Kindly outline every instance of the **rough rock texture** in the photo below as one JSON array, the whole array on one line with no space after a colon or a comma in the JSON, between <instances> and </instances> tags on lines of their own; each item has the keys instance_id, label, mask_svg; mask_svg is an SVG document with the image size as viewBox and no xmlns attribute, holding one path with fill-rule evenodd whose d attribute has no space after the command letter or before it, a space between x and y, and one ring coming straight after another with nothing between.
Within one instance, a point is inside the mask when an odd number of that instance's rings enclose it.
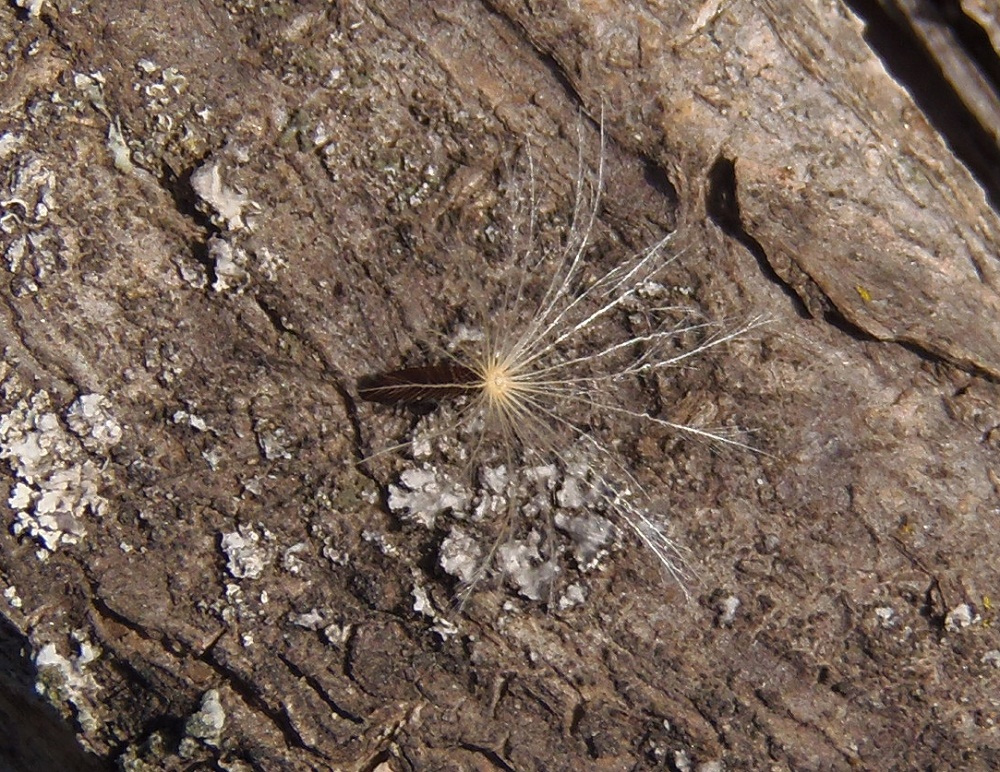
<instances>
[{"instance_id":1,"label":"rough rock texture","mask_svg":"<svg viewBox=\"0 0 1000 772\"><path fill-rule=\"evenodd\" d=\"M0 266L0 451L6 507L0 543L4 725L17 725L18 741L0 748L10 768L243 769L983 769L1000 767L997 529L1000 446L998 219L979 184L865 41L863 23L841 2L561 3L383 2L76 3L41 0L0 7ZM690 603L634 538L620 533L613 548L564 565L558 602L519 582L483 581L457 606L455 577L472 576L477 559L467 529L441 513L405 514L405 503L448 494L434 469L358 461L411 430L418 418L356 401L357 377L419 360L433 336L455 331L485 290L487 265L505 250L504 219L518 147L532 146L543 230L565 222L577 173L578 126L590 149L603 112L608 188L594 245L602 260L637 250L676 228L687 248L668 276L708 318L739 320L765 313L772 324L651 385L670 421L747 426L758 454L657 434L623 439L621 452L695 558ZM602 520L558 514L556 529L602 534ZM512 561L544 548L526 539ZM565 481L555 501L580 499Z\"/></svg>"}]
</instances>

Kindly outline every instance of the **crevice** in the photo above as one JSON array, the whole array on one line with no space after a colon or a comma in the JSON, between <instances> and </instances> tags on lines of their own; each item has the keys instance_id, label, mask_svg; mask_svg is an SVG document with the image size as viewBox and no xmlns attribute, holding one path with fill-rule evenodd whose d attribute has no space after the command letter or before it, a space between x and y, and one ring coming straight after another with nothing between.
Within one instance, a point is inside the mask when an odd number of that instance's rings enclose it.
<instances>
[{"instance_id":1,"label":"crevice","mask_svg":"<svg viewBox=\"0 0 1000 772\"><path fill-rule=\"evenodd\" d=\"M332 699L315 677L305 672L282 654L277 655L295 677L304 681L331 710L335 714L341 718L357 725L365 725L365 719L345 709Z\"/></svg>"},{"instance_id":2,"label":"crevice","mask_svg":"<svg viewBox=\"0 0 1000 772\"><path fill-rule=\"evenodd\" d=\"M102 633L102 643L112 656L109 660L109 666L120 675L123 689L131 692L130 702L140 701L150 716L140 723L141 729L136 736L114 745L108 755L112 758L121 757L131 747L139 746L155 735L168 738L175 746L183 736L184 719L178 712L187 713L194 707L194 701L185 694L187 687L178 684L167 691L164 683L157 683L123 651L116 646L111 646L112 637ZM165 635L152 635L148 629L121 613L111 608L98 594L99 583L88 577L91 590L90 604L95 614L103 619L123 627L142 639L156 644L164 654L176 660L176 655L167 644Z\"/></svg>"},{"instance_id":3,"label":"crevice","mask_svg":"<svg viewBox=\"0 0 1000 772\"><path fill-rule=\"evenodd\" d=\"M848 319L841 311L831 304L830 308L823 313L823 321L840 332L842 334L858 342L866 343L875 342L881 342L879 338L866 331L855 323Z\"/></svg>"},{"instance_id":4,"label":"crevice","mask_svg":"<svg viewBox=\"0 0 1000 772\"><path fill-rule=\"evenodd\" d=\"M322 365L324 371L332 376L332 385L340 399L351 427L351 445L355 460L355 467L376 486L382 511L391 515L391 510L388 503L388 486L380 481L367 462L370 455L366 450L362 421L356 400L346 384L348 380L347 376L332 365L320 347L315 344L308 335L299 334L299 337L317 357Z\"/></svg>"},{"instance_id":5,"label":"crevice","mask_svg":"<svg viewBox=\"0 0 1000 772\"><path fill-rule=\"evenodd\" d=\"M586 713L584 704L582 701L575 704L572 709L568 732L570 736L575 736L579 731L580 725Z\"/></svg>"},{"instance_id":6,"label":"crevice","mask_svg":"<svg viewBox=\"0 0 1000 772\"><path fill-rule=\"evenodd\" d=\"M801 318L810 319L814 317L796 291L780 277L771 265L762 246L743 226L738 198L735 161L720 156L712 166L708 174L709 187L706 196L706 212L724 233L744 246L756 259L764 276L777 285L792 302L795 309ZM972 363L957 363L926 348L918 343L894 337L879 338L852 321L824 295L825 305L822 315L822 320L849 338L862 343L891 342L904 348L925 361L935 364L950 363L994 381L996 376Z\"/></svg>"},{"instance_id":7,"label":"crevice","mask_svg":"<svg viewBox=\"0 0 1000 772\"><path fill-rule=\"evenodd\" d=\"M355 628L350 631L349 637L344 646L345 653L342 670L343 675L352 683L364 694L369 697L376 699L376 695L369 692L353 673L353 664L357 643L357 629Z\"/></svg>"},{"instance_id":8,"label":"crevice","mask_svg":"<svg viewBox=\"0 0 1000 772\"><path fill-rule=\"evenodd\" d=\"M73 375L70 363L53 358L54 350L41 344L36 348L31 345L31 336L26 332L31 325L18 305L16 298L12 298L7 292L0 292L0 298L9 312L6 325L0 324L0 340L7 339L10 343L4 345L4 360L9 364L17 365L19 369L25 367L30 371L33 381L48 380L46 389L50 395L58 401L67 404L77 396L88 392ZM27 298L25 302L38 303L37 298ZM25 394L33 393L36 389L32 386ZM10 346L20 350L13 351ZM9 332L10 336L3 334Z\"/></svg>"},{"instance_id":9,"label":"crevice","mask_svg":"<svg viewBox=\"0 0 1000 772\"><path fill-rule=\"evenodd\" d=\"M643 175L647 184L661 195L667 204L667 208L672 212L676 212L680 205L680 199L676 188L663 168L652 159L644 155L637 156L643 165Z\"/></svg>"},{"instance_id":10,"label":"crevice","mask_svg":"<svg viewBox=\"0 0 1000 772\"><path fill-rule=\"evenodd\" d=\"M6 770L74 769L83 772L109 772L113 767L106 758L97 756L82 746L77 736L78 727L74 718L68 719L55 706L35 690L41 676L31 656L32 645L18 627L5 617L0 617L0 715L4 722L3 738L0 742L0 766Z\"/></svg>"},{"instance_id":11,"label":"crevice","mask_svg":"<svg viewBox=\"0 0 1000 772\"><path fill-rule=\"evenodd\" d=\"M327 382L337 394L350 425L350 441L356 468L377 487L381 509L387 513L391 513L388 504L388 487L378 479L366 462L369 456L365 446L363 426L356 400L347 384L351 379L331 362L321 346L317 344L309 334L287 324L285 316L277 305L255 293L253 300L279 336L290 336L300 343L302 347L313 355L320 365L323 375L329 376ZM277 366L270 360L270 352L254 343L254 347L263 358L269 368Z\"/></svg>"},{"instance_id":12,"label":"crevice","mask_svg":"<svg viewBox=\"0 0 1000 772\"><path fill-rule=\"evenodd\" d=\"M804 302L791 286L779 276L770 263L763 247L743 226L737 191L737 180L734 160L720 156L713 164L708 173L708 185L705 204L707 214L725 234L742 245L756 260L762 274L770 281L780 288L792 303L795 310L801 318L807 319L812 317Z\"/></svg>"},{"instance_id":13,"label":"crevice","mask_svg":"<svg viewBox=\"0 0 1000 772\"><path fill-rule=\"evenodd\" d=\"M919 608L919 614L927 621L928 627L938 635L943 635L946 630L946 618L950 605L939 577L899 536L892 534L890 539L897 551L909 561L911 565L927 577L928 583L923 595L923 601Z\"/></svg>"},{"instance_id":14,"label":"crevice","mask_svg":"<svg viewBox=\"0 0 1000 772\"><path fill-rule=\"evenodd\" d=\"M217 282L214 260L209 256L209 242L212 236L221 234L221 230L214 224L209 216L197 208L198 199L191 184L191 178L206 156L196 160L187 170L180 174L168 169L159 177L160 185L173 201L176 211L192 222L203 235L202 239L192 241L190 245L191 257L205 269L209 288Z\"/></svg>"},{"instance_id":15,"label":"crevice","mask_svg":"<svg viewBox=\"0 0 1000 772\"><path fill-rule=\"evenodd\" d=\"M528 28L497 7L495 3L490 0L482 0L482 5L486 11L508 27L517 37L526 42L534 50L538 57L540 66L550 73L568 97L570 102L581 106L584 104L576 87L572 81L563 64L548 50L544 50L539 44Z\"/></svg>"},{"instance_id":16,"label":"crevice","mask_svg":"<svg viewBox=\"0 0 1000 772\"><path fill-rule=\"evenodd\" d=\"M994 90L1000 90L1000 58L994 49L988 33L975 19L965 13L960 2L956 0L937 0L935 4L944 20L951 28L969 56L975 63L982 75L989 80Z\"/></svg>"},{"instance_id":17,"label":"crevice","mask_svg":"<svg viewBox=\"0 0 1000 772\"><path fill-rule=\"evenodd\" d=\"M140 748L149 743L154 737L158 737L166 741L167 747L178 747L185 736L184 732L185 718L173 716L168 714L162 714L155 716L141 725L141 730L135 735L118 743L107 755L119 764L123 762L130 749ZM126 768L117 765L116 769Z\"/></svg>"},{"instance_id":18,"label":"crevice","mask_svg":"<svg viewBox=\"0 0 1000 772\"><path fill-rule=\"evenodd\" d=\"M148 629L126 616L112 609L99 593L99 585L95 580L87 578L90 585L91 604L97 614L118 624L139 636L142 640L155 642L165 649L164 642L161 638L150 633Z\"/></svg>"},{"instance_id":19,"label":"crevice","mask_svg":"<svg viewBox=\"0 0 1000 772\"><path fill-rule=\"evenodd\" d=\"M246 679L234 670L216 659L210 651L198 659L210 667L251 707L270 720L282 735L290 748L298 748L318 758L328 758L320 750L308 744L296 728L286 710L272 707L260 696L254 684Z\"/></svg>"},{"instance_id":20,"label":"crevice","mask_svg":"<svg viewBox=\"0 0 1000 772\"><path fill-rule=\"evenodd\" d=\"M285 319L279 311L265 299L255 292L252 296L252 298L278 334L281 335L287 334L296 335L296 332L286 324Z\"/></svg>"},{"instance_id":21,"label":"crevice","mask_svg":"<svg viewBox=\"0 0 1000 772\"><path fill-rule=\"evenodd\" d=\"M473 743L463 742L458 746L467 751L478 754L492 764L495 768L509 772L515 772L515 768L510 765L494 750Z\"/></svg>"},{"instance_id":22,"label":"crevice","mask_svg":"<svg viewBox=\"0 0 1000 772\"><path fill-rule=\"evenodd\" d=\"M994 208L1000 206L1000 151L989 127L984 127L966 106L960 95L941 70L934 56L914 32L905 17L877 0L846 0L846 4L865 24L864 38L893 78L904 87L917 106L954 153L984 187ZM945 2L918 2L916 13L933 18L936 23L951 31L962 45L960 49L994 85L1000 75L1000 64L982 29L957 9L946 17L942 15L950 4Z\"/></svg>"},{"instance_id":23,"label":"crevice","mask_svg":"<svg viewBox=\"0 0 1000 772\"><path fill-rule=\"evenodd\" d=\"M360 772L374 772L384 768L388 769L392 767L388 763L392 757L388 751L382 751L370 759L360 768Z\"/></svg>"}]
</instances>

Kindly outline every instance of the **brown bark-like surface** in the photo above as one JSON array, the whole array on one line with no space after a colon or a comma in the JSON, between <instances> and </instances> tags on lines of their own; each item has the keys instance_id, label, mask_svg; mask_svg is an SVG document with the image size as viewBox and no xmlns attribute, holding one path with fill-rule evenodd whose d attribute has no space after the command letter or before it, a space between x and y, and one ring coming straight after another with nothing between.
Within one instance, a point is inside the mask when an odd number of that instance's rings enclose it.
<instances>
[{"instance_id":1,"label":"brown bark-like surface","mask_svg":"<svg viewBox=\"0 0 1000 772\"><path fill-rule=\"evenodd\" d=\"M44 3L0 7L0 254L0 448L5 525L0 534L5 724L18 726L17 742L1 749L10 768L233 769L984 769L1000 767L998 638L1000 406L999 221L979 184L865 41L863 24L842 3L758 2L649 3L293 2ZM769 325L643 388L671 422L746 426L756 454L654 432L616 445L694 559L689 601L632 534L622 532L594 571L565 560L557 589L576 592L535 600L507 581L481 581L459 606L455 578L441 567L451 516L403 518L390 504L403 462L363 458L406 435L415 415L359 401L357 378L419 365L430 344L457 331L487 289L490 266L503 259L509 200L524 193L517 149L531 146L541 229L555 239L572 206L579 143L593 151L603 113L607 189L594 239L597 262L636 252L676 228L685 250L665 275L710 320L771 319Z\"/></svg>"}]
</instances>

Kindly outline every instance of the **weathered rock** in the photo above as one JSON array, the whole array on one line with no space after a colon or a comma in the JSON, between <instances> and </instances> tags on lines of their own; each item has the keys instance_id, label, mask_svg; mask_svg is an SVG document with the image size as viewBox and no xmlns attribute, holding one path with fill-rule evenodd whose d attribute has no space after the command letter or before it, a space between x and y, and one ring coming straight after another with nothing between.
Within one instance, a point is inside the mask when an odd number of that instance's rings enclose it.
<instances>
[{"instance_id":1,"label":"weathered rock","mask_svg":"<svg viewBox=\"0 0 1000 772\"><path fill-rule=\"evenodd\" d=\"M51 712L21 713L32 684L60 713L91 757L129 769L185 769L203 762L230 769L735 769L978 768L1000 765L993 621L1000 551L996 535L1000 352L996 217L980 187L864 41L862 25L842 5L769 2L623 4L409 3L338 3L21 4L1 8L0 245L7 276L0 284L0 451L10 504L0 538L5 627L25 651L2 707L22 739L63 755L62 762L7 750L9 766L84 768ZM509 208L528 187L515 162L518 146L531 146L541 243L558 243L572 206L580 137L590 165L602 111L606 134L606 194L591 259L605 269L676 228L685 251L662 277L710 320L770 316L772 324L673 374L621 386L621 405L644 411L651 400L675 423L745 425L761 453L739 452L656 431L620 438L619 455L695 560L691 603L628 533L583 549L567 523L602 523L576 469L529 469L523 511L535 514L505 555L546 582L484 581L460 598L453 580L475 571L457 551L506 514L496 464L470 500L464 481L428 473L434 485L401 489L404 463L370 453L421 430L420 465L442 455L458 470L468 449L433 422L356 401L356 377L419 362L432 346L473 333L461 328L510 254ZM450 489L464 494L428 504L434 517L400 516L389 505L389 484L408 507ZM551 532L566 548L549 563L545 519L569 501Z\"/></svg>"}]
</instances>

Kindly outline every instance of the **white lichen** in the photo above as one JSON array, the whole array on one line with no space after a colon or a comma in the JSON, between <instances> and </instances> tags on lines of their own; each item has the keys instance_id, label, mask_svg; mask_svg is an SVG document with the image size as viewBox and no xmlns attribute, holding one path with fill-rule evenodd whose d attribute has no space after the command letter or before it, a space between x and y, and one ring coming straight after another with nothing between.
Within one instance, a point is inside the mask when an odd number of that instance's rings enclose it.
<instances>
[{"instance_id":1,"label":"white lichen","mask_svg":"<svg viewBox=\"0 0 1000 772\"><path fill-rule=\"evenodd\" d=\"M221 162L217 160L211 160L196 169L190 179L191 187L200 200L202 208L209 213L213 221L218 225L232 231L241 230L244 226L243 212L252 204L248 196L224 184L220 170Z\"/></svg>"},{"instance_id":2,"label":"white lichen","mask_svg":"<svg viewBox=\"0 0 1000 772\"><path fill-rule=\"evenodd\" d=\"M417 522L427 528L432 528L438 515L449 510L462 510L470 500L469 492L429 467L407 469L399 477L400 485L390 485L388 502L391 510L401 515L404 519Z\"/></svg>"},{"instance_id":3,"label":"white lichen","mask_svg":"<svg viewBox=\"0 0 1000 772\"><path fill-rule=\"evenodd\" d=\"M307 612L289 614L288 619L289 623L295 626L305 629L314 631L322 629L327 626L324 615L318 610L314 608Z\"/></svg>"},{"instance_id":4,"label":"white lichen","mask_svg":"<svg viewBox=\"0 0 1000 772\"><path fill-rule=\"evenodd\" d=\"M896 612L891 606L884 606L875 608L875 614L881 626L888 629L894 626L896 622Z\"/></svg>"},{"instance_id":5,"label":"white lichen","mask_svg":"<svg viewBox=\"0 0 1000 772\"><path fill-rule=\"evenodd\" d=\"M74 631L72 638L77 648L76 654L67 657L60 654L55 643L47 643L38 650L33 661L38 674L35 690L59 709L64 709L70 705L81 728L86 734L97 730L97 720L92 709L99 703L97 696L101 689L93 674L88 670L88 666L100 656L101 650L91 643L84 631Z\"/></svg>"},{"instance_id":6,"label":"white lichen","mask_svg":"<svg viewBox=\"0 0 1000 772\"><path fill-rule=\"evenodd\" d=\"M12 608L19 609L22 607L23 603L22 599L18 594L16 586L10 586L4 590L3 595Z\"/></svg>"},{"instance_id":7,"label":"white lichen","mask_svg":"<svg viewBox=\"0 0 1000 772\"><path fill-rule=\"evenodd\" d=\"M262 542L260 534L250 527L241 525L237 531L222 534L220 545L227 558L227 569L231 576L237 579L259 579L270 560L269 550Z\"/></svg>"},{"instance_id":8,"label":"white lichen","mask_svg":"<svg viewBox=\"0 0 1000 772\"><path fill-rule=\"evenodd\" d=\"M17 153L25 145L25 139L24 135L15 134L9 131L0 134L0 161L6 161Z\"/></svg>"},{"instance_id":9,"label":"white lichen","mask_svg":"<svg viewBox=\"0 0 1000 772\"><path fill-rule=\"evenodd\" d=\"M108 148L111 153L114 166L120 172L124 174L131 174L135 168L132 162L131 152L122 131L119 118L109 121L107 140Z\"/></svg>"},{"instance_id":10,"label":"white lichen","mask_svg":"<svg viewBox=\"0 0 1000 772\"><path fill-rule=\"evenodd\" d=\"M974 610L970 604L964 603L957 606L948 612L945 618L945 629L949 632L955 633L969 627L982 621L982 617Z\"/></svg>"},{"instance_id":11,"label":"white lichen","mask_svg":"<svg viewBox=\"0 0 1000 772\"><path fill-rule=\"evenodd\" d=\"M39 156L29 153L20 157L17 164L9 173L10 184L0 200L0 231L11 234L24 227L37 229L44 225L56 208L55 193L56 175Z\"/></svg>"},{"instance_id":12,"label":"white lichen","mask_svg":"<svg viewBox=\"0 0 1000 772\"><path fill-rule=\"evenodd\" d=\"M122 426L113 416L110 402L105 396L98 394L86 394L81 396L68 407L66 415L67 425L78 437L87 449L96 453L105 453L120 442L123 433Z\"/></svg>"},{"instance_id":13,"label":"white lichen","mask_svg":"<svg viewBox=\"0 0 1000 772\"><path fill-rule=\"evenodd\" d=\"M416 582L411 593L414 600L413 610L431 620L433 624L430 629L444 640L457 634L458 628L450 621L443 617L434 605L429 595L424 587Z\"/></svg>"},{"instance_id":14,"label":"white lichen","mask_svg":"<svg viewBox=\"0 0 1000 772\"><path fill-rule=\"evenodd\" d=\"M121 440L122 429L111 413L110 402L101 395L83 395L67 409L65 425L54 411L48 392L40 391L16 404L12 410L0 417L0 459L6 460L18 481L12 488L8 502L15 513L14 533L36 539L44 548L38 552L41 559L64 545L76 544L86 534L88 518L104 514L108 503L99 493L102 481L101 468L87 453L105 454Z\"/></svg>"},{"instance_id":15,"label":"white lichen","mask_svg":"<svg viewBox=\"0 0 1000 772\"><path fill-rule=\"evenodd\" d=\"M282 555L281 562L282 568L289 573L293 575L298 575L303 572L305 565L301 556L309 551L309 545L305 542L298 542L285 550Z\"/></svg>"},{"instance_id":16,"label":"white lichen","mask_svg":"<svg viewBox=\"0 0 1000 772\"><path fill-rule=\"evenodd\" d=\"M442 541L439 551L438 563L443 570L464 584L470 584L476 578L482 556L482 551L475 539L468 533L457 527L453 527L446 538Z\"/></svg>"},{"instance_id":17,"label":"white lichen","mask_svg":"<svg viewBox=\"0 0 1000 772\"><path fill-rule=\"evenodd\" d=\"M15 4L20 8L26 11L29 17L38 19L45 4L45 0L15 0Z\"/></svg>"},{"instance_id":18,"label":"white lichen","mask_svg":"<svg viewBox=\"0 0 1000 772\"><path fill-rule=\"evenodd\" d=\"M384 533L365 528L361 535L363 540L379 549L381 553L387 557L398 558L400 554L399 547L393 543Z\"/></svg>"},{"instance_id":19,"label":"white lichen","mask_svg":"<svg viewBox=\"0 0 1000 772\"><path fill-rule=\"evenodd\" d=\"M559 571L559 565L552 559L543 559L539 549L541 534L536 530L532 530L524 540L508 540L498 546L497 553L499 566L504 575L514 586L521 595L530 600L537 601L547 596Z\"/></svg>"},{"instance_id":20,"label":"white lichen","mask_svg":"<svg viewBox=\"0 0 1000 772\"><path fill-rule=\"evenodd\" d=\"M587 592L584 586L579 583L573 583L568 585L560 597L557 606L560 611L565 611L581 605L587 600Z\"/></svg>"},{"instance_id":21,"label":"white lichen","mask_svg":"<svg viewBox=\"0 0 1000 772\"><path fill-rule=\"evenodd\" d=\"M739 598L733 595L728 595L720 600L717 605L718 616L715 623L721 627L731 627L735 620L737 612L741 604Z\"/></svg>"},{"instance_id":22,"label":"white lichen","mask_svg":"<svg viewBox=\"0 0 1000 772\"><path fill-rule=\"evenodd\" d=\"M201 417L184 410L177 410L171 417L172 421L178 425L186 425L200 432L208 431L210 428L206 421Z\"/></svg>"},{"instance_id":23,"label":"white lichen","mask_svg":"<svg viewBox=\"0 0 1000 772\"><path fill-rule=\"evenodd\" d=\"M606 551L614 532L614 526L607 518L597 515L570 516L559 512L554 519L555 526L570 537L572 553L577 564L583 571L593 569Z\"/></svg>"},{"instance_id":24,"label":"white lichen","mask_svg":"<svg viewBox=\"0 0 1000 772\"><path fill-rule=\"evenodd\" d=\"M213 263L215 279L212 285L213 291L220 293L229 292L238 294L244 290L249 280L249 274L247 270L248 258L244 249L233 247L227 240L213 235L208 244L208 254Z\"/></svg>"}]
</instances>

